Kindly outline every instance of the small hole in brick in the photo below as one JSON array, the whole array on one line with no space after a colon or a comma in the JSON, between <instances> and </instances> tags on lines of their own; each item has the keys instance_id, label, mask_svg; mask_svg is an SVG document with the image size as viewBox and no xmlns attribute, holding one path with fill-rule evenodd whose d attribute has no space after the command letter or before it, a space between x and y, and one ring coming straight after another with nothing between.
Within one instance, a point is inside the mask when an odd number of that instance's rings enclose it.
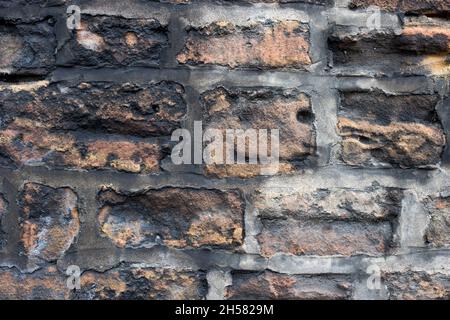
<instances>
[{"instance_id":1,"label":"small hole in brick","mask_svg":"<svg viewBox=\"0 0 450 320\"><path fill-rule=\"evenodd\" d=\"M153 111L156 113L160 111L160 107L156 105L155 105L153 106L152 107Z\"/></svg>"},{"instance_id":2,"label":"small hole in brick","mask_svg":"<svg viewBox=\"0 0 450 320\"><path fill-rule=\"evenodd\" d=\"M297 112L297 121L304 123L308 123L312 121L313 119L313 114L308 110L302 110Z\"/></svg>"}]
</instances>

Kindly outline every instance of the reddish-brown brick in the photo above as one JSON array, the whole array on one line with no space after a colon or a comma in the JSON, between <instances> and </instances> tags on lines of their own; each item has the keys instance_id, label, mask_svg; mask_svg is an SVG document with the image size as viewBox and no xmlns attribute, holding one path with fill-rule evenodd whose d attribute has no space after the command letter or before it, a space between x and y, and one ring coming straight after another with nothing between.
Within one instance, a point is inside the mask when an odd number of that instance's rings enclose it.
<instances>
[{"instance_id":1,"label":"reddish-brown brick","mask_svg":"<svg viewBox=\"0 0 450 320\"><path fill-rule=\"evenodd\" d=\"M96 82L92 83L82 83L75 85L49 84L45 81L40 82L11 85L0 91L0 103L3 107L0 111L0 118L4 126L19 119L33 121L41 127L48 129L69 130L83 130L141 136L147 136L170 135L176 128L180 127L186 113L186 104L183 97L184 91L182 86L172 82L163 82L151 84L136 84L132 83L116 84Z\"/></svg>"},{"instance_id":2,"label":"reddish-brown brick","mask_svg":"<svg viewBox=\"0 0 450 320\"><path fill-rule=\"evenodd\" d=\"M69 188L53 188L39 184L33 183L26 183L20 195L19 200L21 219L21 241L26 255L31 258L37 257L48 261L52 261L61 257L69 248L74 242L80 230L80 222L78 208L78 196Z\"/></svg>"},{"instance_id":3,"label":"reddish-brown brick","mask_svg":"<svg viewBox=\"0 0 450 320\"><path fill-rule=\"evenodd\" d=\"M187 63L195 65L202 64L212 64L226 66L233 68L239 67L248 68L303 68L311 63L309 52L310 48L309 37L309 29L308 25L293 20L281 21L270 21L262 22L251 22L247 25L235 25L228 21L218 21L204 27L188 29L188 38L184 48L178 56L178 61L183 64Z\"/></svg>"},{"instance_id":4,"label":"reddish-brown brick","mask_svg":"<svg viewBox=\"0 0 450 320\"><path fill-rule=\"evenodd\" d=\"M57 55L57 64L62 65L107 66L115 65L124 66L150 66L159 64L162 50L168 46L167 27L160 24L160 22L154 19L129 19L118 17L98 16L94 16L83 15L81 22L81 28L73 31L71 38L62 48Z\"/></svg>"},{"instance_id":5,"label":"reddish-brown brick","mask_svg":"<svg viewBox=\"0 0 450 320\"><path fill-rule=\"evenodd\" d=\"M235 191L223 191L206 189L176 188L169 187L160 189L152 189L132 194L120 193L110 189L103 190L99 195L99 199L103 204L100 210L98 219L102 235L109 238L117 247L150 247L160 243L172 247L180 248L189 247L207 247L232 248L240 246L243 240L243 227L244 202L239 192Z\"/></svg>"},{"instance_id":6,"label":"reddish-brown brick","mask_svg":"<svg viewBox=\"0 0 450 320\"><path fill-rule=\"evenodd\" d=\"M92 272L91 271L83 273L80 283L81 289L79 292L75 292L74 298L79 299L130 299L134 300L138 299L153 300L157 299L170 300L193 300L204 299L207 291L206 276L204 272L200 272L172 269L124 267L110 270L104 273Z\"/></svg>"},{"instance_id":7,"label":"reddish-brown brick","mask_svg":"<svg viewBox=\"0 0 450 320\"><path fill-rule=\"evenodd\" d=\"M254 206L262 228L257 238L263 256L272 256L278 253L287 253L295 255L343 255L347 256L359 254L376 255L385 255L393 246L394 222L400 213L402 193L399 189L371 188L357 190L337 188L329 189L320 189L310 193L298 192L284 188L277 190L270 190L258 191L253 199Z\"/></svg>"},{"instance_id":8,"label":"reddish-brown brick","mask_svg":"<svg viewBox=\"0 0 450 320\"><path fill-rule=\"evenodd\" d=\"M226 296L229 299L262 299L266 300L275 299L295 299L308 300L312 299L329 300L346 299L350 298L352 291L352 285L350 277L338 275L289 275L276 273L268 271L256 272L252 272L232 271L232 285L227 287Z\"/></svg>"},{"instance_id":9,"label":"reddish-brown brick","mask_svg":"<svg viewBox=\"0 0 450 320\"><path fill-rule=\"evenodd\" d=\"M401 95L393 96L378 92L343 92L341 96L341 106L339 110L338 130L343 139L342 144L342 159L346 164L361 166L380 166L388 164L405 168L438 164L445 144L445 136L437 116L435 108L439 100L438 96L430 95Z\"/></svg>"},{"instance_id":10,"label":"reddish-brown brick","mask_svg":"<svg viewBox=\"0 0 450 320\"><path fill-rule=\"evenodd\" d=\"M388 273L383 275L383 281L388 290L390 299L395 300L446 300L450 299L450 276L445 274L422 272L407 271L403 272Z\"/></svg>"}]
</instances>

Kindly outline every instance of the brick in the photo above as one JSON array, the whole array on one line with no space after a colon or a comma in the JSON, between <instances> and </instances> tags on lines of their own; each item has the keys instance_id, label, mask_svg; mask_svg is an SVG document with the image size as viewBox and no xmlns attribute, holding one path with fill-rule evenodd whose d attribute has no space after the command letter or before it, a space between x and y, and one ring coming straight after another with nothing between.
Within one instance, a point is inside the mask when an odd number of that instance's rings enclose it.
<instances>
[{"instance_id":1,"label":"brick","mask_svg":"<svg viewBox=\"0 0 450 320\"><path fill-rule=\"evenodd\" d=\"M376 6L383 10L394 12L400 11L401 12L426 14L432 16L448 16L450 12L450 0L353 0L349 4L350 8L366 8L369 6Z\"/></svg>"},{"instance_id":2,"label":"brick","mask_svg":"<svg viewBox=\"0 0 450 320\"><path fill-rule=\"evenodd\" d=\"M36 126L36 122L15 119L13 123L0 131L0 165L11 167L34 166L45 166L54 168L96 170L94 169L109 170L115 170L136 173L150 173L159 171L159 162L162 158L161 146L157 143L151 143L127 138L77 134L62 132L50 132L42 127Z\"/></svg>"},{"instance_id":3,"label":"brick","mask_svg":"<svg viewBox=\"0 0 450 320\"><path fill-rule=\"evenodd\" d=\"M9 74L32 75L41 75L46 74L52 69L55 62L54 54L56 47L56 41L52 25L46 22L41 22L33 24L13 24L9 22L4 22L0 27L0 73Z\"/></svg>"},{"instance_id":4,"label":"brick","mask_svg":"<svg viewBox=\"0 0 450 320\"><path fill-rule=\"evenodd\" d=\"M62 276L53 265L29 274L25 273L21 273L14 269L0 268L0 282L3 284L0 287L0 299L5 300L56 300L69 299L70 291L66 286L66 277Z\"/></svg>"},{"instance_id":5,"label":"brick","mask_svg":"<svg viewBox=\"0 0 450 320\"><path fill-rule=\"evenodd\" d=\"M53 261L63 256L64 254L74 242L80 230L80 222L78 208L78 197L71 188L54 188L35 183L26 183L19 196L19 200L21 223L21 241L25 254L31 258L39 258L49 261Z\"/></svg>"},{"instance_id":6,"label":"brick","mask_svg":"<svg viewBox=\"0 0 450 320\"><path fill-rule=\"evenodd\" d=\"M8 0L0 0L0 8L19 7L31 5L36 5L42 7L49 7L54 6L61 5L66 3L66 0L12 0L14 1Z\"/></svg>"},{"instance_id":7,"label":"brick","mask_svg":"<svg viewBox=\"0 0 450 320\"><path fill-rule=\"evenodd\" d=\"M279 129L279 154L281 162L279 172L284 173L294 172L295 167L288 161L299 161L304 160L315 153L315 141L314 116L309 97L295 89L287 90L272 88L234 88L228 89L222 87L202 93L203 119L205 129L222 129L225 135L225 129L265 129L270 130ZM219 177L236 176L244 178L260 175L261 162L256 165L248 164L225 165L215 164L206 166L206 174ZM266 150L271 150L269 142ZM238 151L236 145L234 150Z\"/></svg>"},{"instance_id":8,"label":"brick","mask_svg":"<svg viewBox=\"0 0 450 320\"><path fill-rule=\"evenodd\" d=\"M163 25L155 19L129 19L118 17L94 16L83 15L81 21L81 29L75 30L70 39L62 48L57 57L57 64L62 65L107 66L153 66L159 64L162 52L168 45L167 27Z\"/></svg>"},{"instance_id":9,"label":"brick","mask_svg":"<svg viewBox=\"0 0 450 320\"><path fill-rule=\"evenodd\" d=\"M181 85L171 82L163 82L148 84L137 84L133 83L115 84L97 82L91 83L82 83L75 85L49 84L45 81L32 83L18 84L0 88L0 103L2 107L0 114L1 123L5 126L19 119L36 122L41 127L54 130L81 130L147 137L152 136L170 135L172 131L181 126L186 114L186 103L183 96L184 90Z\"/></svg>"},{"instance_id":10,"label":"brick","mask_svg":"<svg viewBox=\"0 0 450 320\"><path fill-rule=\"evenodd\" d=\"M425 240L430 246L435 247L450 247L450 195L435 195L426 199L425 203L425 207L427 208L430 218L425 233Z\"/></svg>"},{"instance_id":11,"label":"brick","mask_svg":"<svg viewBox=\"0 0 450 320\"><path fill-rule=\"evenodd\" d=\"M309 38L309 26L294 20L278 21L268 20L264 22L250 22L246 25L236 25L228 21L218 21L203 27L196 28L188 27L188 37L184 48L177 58L179 63L183 64L198 65L205 64L226 66L230 68L294 68L303 69L312 63L309 54L310 47Z\"/></svg>"},{"instance_id":12,"label":"brick","mask_svg":"<svg viewBox=\"0 0 450 320\"><path fill-rule=\"evenodd\" d=\"M408 271L404 272L388 273L383 275L383 281L387 288L389 293L390 299L395 300L446 300L450 299L450 276L445 274L435 273L419 272Z\"/></svg>"},{"instance_id":13,"label":"brick","mask_svg":"<svg viewBox=\"0 0 450 320\"><path fill-rule=\"evenodd\" d=\"M245 300L262 299L266 300L279 299L285 300L290 299L313 300L313 299L326 300L348 299L351 295L352 289L351 279L347 276L335 275L294 275L280 274L268 271L255 272L232 271L232 284L226 288L226 296L228 299Z\"/></svg>"},{"instance_id":14,"label":"brick","mask_svg":"<svg viewBox=\"0 0 450 320\"><path fill-rule=\"evenodd\" d=\"M342 92L341 97L341 105L338 113L338 130L342 138L342 160L349 165L362 166L384 166L388 165L396 167L407 168L434 165L438 164L445 145L445 136L435 109L439 99L436 95L389 95L379 92Z\"/></svg>"},{"instance_id":15,"label":"brick","mask_svg":"<svg viewBox=\"0 0 450 320\"><path fill-rule=\"evenodd\" d=\"M7 203L2 194L0 194L0 250L3 248L6 243L6 234L4 231L4 227L3 220L5 217L7 213Z\"/></svg>"},{"instance_id":16,"label":"brick","mask_svg":"<svg viewBox=\"0 0 450 320\"><path fill-rule=\"evenodd\" d=\"M117 192L111 189L105 189L99 195L99 200L102 204L98 218L101 234L111 240L116 246L136 248L141 247L150 247L159 244L177 248L194 247L236 248L241 245L243 240L243 228L244 200L238 191L222 191L211 189L199 189L167 187L160 189L151 189L146 191L128 194Z\"/></svg>"},{"instance_id":17,"label":"brick","mask_svg":"<svg viewBox=\"0 0 450 320\"><path fill-rule=\"evenodd\" d=\"M450 64L446 57L450 50L450 33L447 26L420 23L413 20L406 20L404 29L398 34L391 30L361 30L357 32L342 26L335 27L330 33L328 44L332 54L332 61L337 73L352 74L369 73L375 75L434 75L438 76L450 74Z\"/></svg>"},{"instance_id":18,"label":"brick","mask_svg":"<svg viewBox=\"0 0 450 320\"><path fill-rule=\"evenodd\" d=\"M386 254L395 246L394 235L394 227L401 210L402 191L398 189L374 187L363 189L346 189L342 188L320 189L313 192L299 192L285 188L278 190L258 190L252 199L256 213L261 225L261 230L257 238L263 256L270 257L278 253L286 253L296 255L339 255L348 256L362 254L377 256Z\"/></svg>"},{"instance_id":19,"label":"brick","mask_svg":"<svg viewBox=\"0 0 450 320\"><path fill-rule=\"evenodd\" d=\"M79 292L75 292L74 299L90 300L94 299L135 300L195 300L204 299L207 291L206 276L204 272L171 269L149 268L118 268L110 270L104 273L90 272L84 272L80 280L81 289Z\"/></svg>"}]
</instances>

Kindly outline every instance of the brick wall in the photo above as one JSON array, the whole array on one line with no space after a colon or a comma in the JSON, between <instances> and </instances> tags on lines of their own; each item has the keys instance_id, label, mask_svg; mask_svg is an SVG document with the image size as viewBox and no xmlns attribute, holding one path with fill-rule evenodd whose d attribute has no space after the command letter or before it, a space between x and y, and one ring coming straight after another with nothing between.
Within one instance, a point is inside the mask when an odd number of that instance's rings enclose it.
<instances>
[{"instance_id":1,"label":"brick wall","mask_svg":"<svg viewBox=\"0 0 450 320\"><path fill-rule=\"evenodd\" d=\"M450 4L448 0L375 0L171 1L130 0L124 1L0 0L0 299L255 299L448 299L450 295L450 146L447 138L450 128ZM171 159L171 132L182 127L192 132L195 121L202 121L204 128L228 129L280 129L280 169L276 175L263 175L258 164L208 164L175 165ZM71 3L81 7L81 23L78 29L68 30L66 9ZM80 270L80 290L68 288L66 271L76 265ZM367 284L379 274L381 283L376 289Z\"/></svg>"}]
</instances>

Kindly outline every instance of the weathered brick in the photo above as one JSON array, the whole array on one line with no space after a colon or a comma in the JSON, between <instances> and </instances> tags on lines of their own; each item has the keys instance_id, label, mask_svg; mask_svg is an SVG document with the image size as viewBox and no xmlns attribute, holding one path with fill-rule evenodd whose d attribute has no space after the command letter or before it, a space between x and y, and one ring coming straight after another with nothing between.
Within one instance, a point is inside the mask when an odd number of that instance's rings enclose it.
<instances>
[{"instance_id":1,"label":"weathered brick","mask_svg":"<svg viewBox=\"0 0 450 320\"><path fill-rule=\"evenodd\" d=\"M301 161L314 154L315 148L314 116L309 97L295 89L290 90L263 88L234 88L228 89L222 87L202 93L203 119L205 129L222 129L225 137L225 129L256 129L279 130L279 156L281 162L279 172L286 173L294 171L294 167L287 161ZM249 164L223 165L219 164L207 165L205 170L208 175L214 175L218 177L235 176L245 178L260 175L261 163L255 165ZM270 153L271 147L269 138L267 149ZM250 152L247 145L246 154ZM236 144L234 150L239 151ZM267 134L270 139L270 130Z\"/></svg>"},{"instance_id":2,"label":"weathered brick","mask_svg":"<svg viewBox=\"0 0 450 320\"><path fill-rule=\"evenodd\" d=\"M238 191L222 191L210 189L199 189L167 187L160 189L151 189L146 191L128 194L120 193L110 189L103 190L99 195L99 201L103 204L99 211L98 219L102 235L109 238L117 247L149 247L160 244L178 248L191 247L207 247L232 248L240 246L243 240L243 228L244 200Z\"/></svg>"},{"instance_id":3,"label":"weathered brick","mask_svg":"<svg viewBox=\"0 0 450 320\"><path fill-rule=\"evenodd\" d=\"M159 171L159 162L162 158L161 146L157 143L153 143L116 137L89 135L62 132L51 132L37 125L35 121L15 119L9 126L0 130L0 165L17 167L26 166L36 166L43 165L56 168L67 168L92 170L97 169L109 169L137 173L149 173Z\"/></svg>"},{"instance_id":4,"label":"weathered brick","mask_svg":"<svg viewBox=\"0 0 450 320\"><path fill-rule=\"evenodd\" d=\"M54 54L56 46L56 41L52 25L46 22L41 22L33 24L13 24L5 21L0 27L0 73L11 74L27 74L40 75L48 73L55 63L55 59Z\"/></svg>"},{"instance_id":5,"label":"weathered brick","mask_svg":"<svg viewBox=\"0 0 450 320\"><path fill-rule=\"evenodd\" d=\"M78 198L74 191L69 188L54 188L35 183L27 183L20 194L19 199L21 221L21 241L26 255L31 258L37 257L48 261L52 261L61 257L69 248L74 242L80 230L80 222L78 208Z\"/></svg>"},{"instance_id":6,"label":"weathered brick","mask_svg":"<svg viewBox=\"0 0 450 320\"><path fill-rule=\"evenodd\" d=\"M369 6L376 6L383 10L390 11L397 11L409 13L418 13L425 14L433 16L448 16L450 12L450 0L353 0L349 4L350 8L366 8Z\"/></svg>"},{"instance_id":7,"label":"weathered brick","mask_svg":"<svg viewBox=\"0 0 450 320\"><path fill-rule=\"evenodd\" d=\"M445 274L407 271L408 272L402 272L388 273L383 275L383 281L388 289L390 299L395 300L450 300L450 276Z\"/></svg>"},{"instance_id":8,"label":"weathered brick","mask_svg":"<svg viewBox=\"0 0 450 320\"><path fill-rule=\"evenodd\" d=\"M73 32L72 37L60 51L57 56L57 64L62 65L107 66L151 66L159 64L162 50L168 46L167 27L163 25L155 19L129 19L118 17L94 16L83 15L81 22L81 28Z\"/></svg>"},{"instance_id":9,"label":"weathered brick","mask_svg":"<svg viewBox=\"0 0 450 320\"><path fill-rule=\"evenodd\" d=\"M294 299L309 300L313 299L328 300L346 299L350 298L352 291L351 277L338 275L289 275L276 273L268 271L255 272L232 271L232 284L226 288L226 297L229 299L262 299L266 300L275 299Z\"/></svg>"},{"instance_id":10,"label":"weathered brick","mask_svg":"<svg viewBox=\"0 0 450 320\"><path fill-rule=\"evenodd\" d=\"M33 5L37 5L41 7L47 7L61 5L67 2L65 1L67 0L0 0L0 8L2 8L7 7L5 8L14 7L19 7Z\"/></svg>"},{"instance_id":11,"label":"weathered brick","mask_svg":"<svg viewBox=\"0 0 450 320\"><path fill-rule=\"evenodd\" d=\"M101 132L115 133L127 135L146 136L170 135L172 131L181 126L181 122L185 116L187 107L183 97L184 91L182 86L172 82L163 82L152 84L138 84L128 83L119 85L99 82L65 86L60 84L48 84L44 81L31 84L13 85L0 89L0 116L2 127L20 119L24 119L39 123L39 126L47 129L70 130L87 130L95 132Z\"/></svg>"},{"instance_id":12,"label":"weathered brick","mask_svg":"<svg viewBox=\"0 0 450 320\"><path fill-rule=\"evenodd\" d=\"M48 299L55 300L68 299L70 295L70 291L66 285L66 277L62 276L54 266L50 266L39 270L31 274L21 273L14 269L0 268L0 281L2 284L0 287L0 299L11 300L44 300Z\"/></svg>"},{"instance_id":13,"label":"weathered brick","mask_svg":"<svg viewBox=\"0 0 450 320\"><path fill-rule=\"evenodd\" d=\"M349 165L364 166L381 166L390 165L405 168L433 165L438 164L445 145L445 136L437 115L435 108L439 100L438 96L432 95L389 95L379 92L342 92L341 97L341 105L339 109L338 126L339 133L342 137L342 160Z\"/></svg>"},{"instance_id":14,"label":"weathered brick","mask_svg":"<svg viewBox=\"0 0 450 320\"><path fill-rule=\"evenodd\" d=\"M441 194L432 196L425 200L425 205L428 210L430 218L425 234L425 240L430 246L435 247L450 247L450 194Z\"/></svg>"},{"instance_id":15,"label":"weathered brick","mask_svg":"<svg viewBox=\"0 0 450 320\"><path fill-rule=\"evenodd\" d=\"M419 23L413 20L407 20L402 33L398 34L392 30L361 30L355 33L352 29L340 26L334 28L330 34L328 42L332 55L333 66L338 68L335 72L346 74L370 73L376 75L395 75L399 74L408 75L450 75L450 65L447 56L450 51L450 33L447 26Z\"/></svg>"},{"instance_id":16,"label":"weathered brick","mask_svg":"<svg viewBox=\"0 0 450 320\"><path fill-rule=\"evenodd\" d=\"M4 230L3 221L4 218L7 213L7 204L2 194L0 194L0 250L3 248L6 243L6 239Z\"/></svg>"},{"instance_id":17,"label":"weathered brick","mask_svg":"<svg viewBox=\"0 0 450 320\"><path fill-rule=\"evenodd\" d=\"M91 272L91 271L83 273L80 282L81 290L75 293L74 298L86 300L99 299L126 299L139 300L143 299L148 300L162 299L167 300L193 300L204 299L207 291L206 276L204 272L199 272L173 269L137 268L132 267L130 268L118 268L110 270L104 273Z\"/></svg>"},{"instance_id":18,"label":"weathered brick","mask_svg":"<svg viewBox=\"0 0 450 320\"><path fill-rule=\"evenodd\" d=\"M295 255L342 255L347 256L359 254L376 255L383 255L389 252L394 245L394 227L401 210L402 191L394 188L383 188L374 186L366 189L346 189L342 188L322 189L307 193L282 188L278 190L258 190L252 200L261 225L261 232L256 236L263 256L272 256L278 253L287 253Z\"/></svg>"},{"instance_id":19,"label":"weathered brick","mask_svg":"<svg viewBox=\"0 0 450 320\"><path fill-rule=\"evenodd\" d=\"M235 25L228 21L218 21L206 26L197 28L192 27L188 28L188 38L184 48L178 56L178 61L183 64L197 65L201 64L226 66L232 68L296 68L303 69L312 63L309 54L310 47L309 38L309 26L294 20L278 21L268 20L264 22L251 22L246 25Z\"/></svg>"}]
</instances>

